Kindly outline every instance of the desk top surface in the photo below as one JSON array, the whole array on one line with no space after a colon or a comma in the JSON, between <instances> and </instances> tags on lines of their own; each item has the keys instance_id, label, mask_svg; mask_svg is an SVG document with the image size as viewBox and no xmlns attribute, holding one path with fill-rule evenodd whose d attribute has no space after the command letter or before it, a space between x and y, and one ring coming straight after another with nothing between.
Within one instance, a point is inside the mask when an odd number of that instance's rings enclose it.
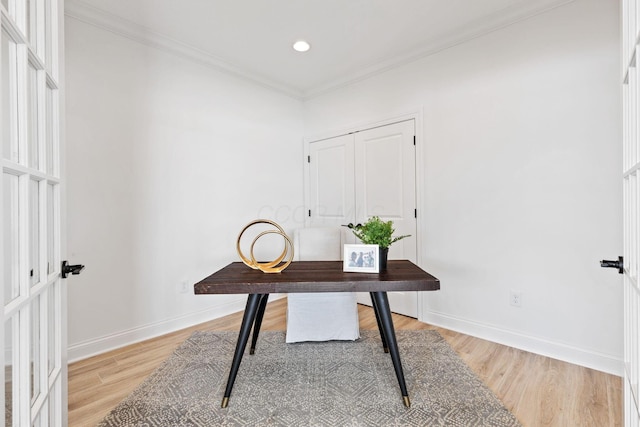
<instances>
[{"instance_id":1,"label":"desk top surface","mask_svg":"<svg viewBox=\"0 0 640 427\"><path fill-rule=\"evenodd\" d=\"M252 269L241 262L233 262L194 285L194 294L252 294L330 292L370 292L393 291L428 291L440 289L440 281L408 260L389 260L386 272L377 273L365 273L343 272L343 261L302 261L292 262L282 273L266 273Z\"/></svg>"}]
</instances>

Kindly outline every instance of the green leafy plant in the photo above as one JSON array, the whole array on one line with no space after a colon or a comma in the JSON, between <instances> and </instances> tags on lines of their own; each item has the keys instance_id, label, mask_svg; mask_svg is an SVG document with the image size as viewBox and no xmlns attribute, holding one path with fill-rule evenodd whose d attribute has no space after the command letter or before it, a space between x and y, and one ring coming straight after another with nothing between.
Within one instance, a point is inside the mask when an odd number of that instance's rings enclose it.
<instances>
[{"instance_id":1,"label":"green leafy plant","mask_svg":"<svg viewBox=\"0 0 640 427\"><path fill-rule=\"evenodd\" d=\"M361 240L365 244L376 244L381 248L387 248L392 244L402 239L411 236L409 235L404 235L396 237L392 237L395 230L393 227L393 221L383 221L377 216L373 216L364 224L353 225L349 223L348 228L352 229L353 234Z\"/></svg>"}]
</instances>

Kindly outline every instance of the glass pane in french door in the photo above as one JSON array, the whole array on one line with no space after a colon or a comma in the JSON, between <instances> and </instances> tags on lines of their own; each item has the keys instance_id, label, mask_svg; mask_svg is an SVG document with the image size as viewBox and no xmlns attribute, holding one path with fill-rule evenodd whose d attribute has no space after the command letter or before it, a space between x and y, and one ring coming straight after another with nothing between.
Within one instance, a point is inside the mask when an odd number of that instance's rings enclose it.
<instances>
[{"instance_id":1,"label":"glass pane in french door","mask_svg":"<svg viewBox=\"0 0 640 427\"><path fill-rule=\"evenodd\" d=\"M1 63L0 76L2 80L1 92L2 103L1 107L2 113L2 132L3 158L16 162L18 162L19 156L19 152L17 134L17 100L16 96L17 90L17 48L15 43L7 31L2 30L0 50L1 56Z\"/></svg>"},{"instance_id":2,"label":"glass pane in french door","mask_svg":"<svg viewBox=\"0 0 640 427\"><path fill-rule=\"evenodd\" d=\"M41 343L40 326L40 296L36 296L32 301L31 306L31 325L30 354L30 390L31 404L35 403L35 401L40 395L41 390L40 386L41 382L41 358L40 347Z\"/></svg>"},{"instance_id":3,"label":"glass pane in french door","mask_svg":"<svg viewBox=\"0 0 640 427\"><path fill-rule=\"evenodd\" d=\"M45 44L44 48L45 64L47 65L47 69L50 73L53 68L52 36L53 27L51 19L53 15L54 9L51 1L46 1L44 7L45 7L44 16L45 14L44 25L44 34L45 38L44 43Z\"/></svg>"},{"instance_id":4,"label":"glass pane in french door","mask_svg":"<svg viewBox=\"0 0 640 427\"><path fill-rule=\"evenodd\" d=\"M19 178L15 175L3 173L3 198L2 202L3 210L3 275L4 297L5 304L9 303L19 296L20 292L19 272L20 260L19 256L20 252L19 235L20 231L19 212Z\"/></svg>"},{"instance_id":5,"label":"glass pane in french door","mask_svg":"<svg viewBox=\"0 0 640 427\"><path fill-rule=\"evenodd\" d=\"M49 375L53 374L55 369L57 366L57 359L56 355L57 349L57 341L56 337L57 331L57 319L56 296L59 286L57 281L50 288L47 293L47 315L48 319L47 326L48 331L47 354L47 374Z\"/></svg>"},{"instance_id":6,"label":"glass pane in french door","mask_svg":"<svg viewBox=\"0 0 640 427\"><path fill-rule=\"evenodd\" d=\"M37 40L36 29L37 31L36 20L36 13L35 0L25 0L24 2L26 21L26 33L28 41L33 48L35 48Z\"/></svg>"},{"instance_id":7,"label":"glass pane in french door","mask_svg":"<svg viewBox=\"0 0 640 427\"><path fill-rule=\"evenodd\" d=\"M55 114L54 104L55 100L55 96L54 89L47 85L46 88L45 102L46 108L45 135L45 154L46 158L45 165L45 171L53 176L56 173L54 160L56 151L55 150L55 140L56 142L55 133L56 127L54 126Z\"/></svg>"},{"instance_id":8,"label":"glass pane in french door","mask_svg":"<svg viewBox=\"0 0 640 427\"><path fill-rule=\"evenodd\" d=\"M38 71L29 63L28 72L28 76L26 88L27 90L27 128L28 148L29 166L37 169L39 165L38 126Z\"/></svg>"},{"instance_id":9,"label":"glass pane in french door","mask_svg":"<svg viewBox=\"0 0 640 427\"><path fill-rule=\"evenodd\" d=\"M57 198L54 184L48 183L47 186L47 228L46 226L47 234L47 263L46 274L49 275L56 271L55 267L58 263L56 251L57 243L56 229L55 225L57 220L56 208L57 204Z\"/></svg>"},{"instance_id":10,"label":"glass pane in french door","mask_svg":"<svg viewBox=\"0 0 640 427\"><path fill-rule=\"evenodd\" d=\"M59 407L57 395L58 397L59 392L55 389L50 392L48 403L49 413L49 426L53 426L60 425L59 418Z\"/></svg>"},{"instance_id":11,"label":"glass pane in french door","mask_svg":"<svg viewBox=\"0 0 640 427\"><path fill-rule=\"evenodd\" d=\"M19 336L17 330L19 327L18 316L14 316L6 321L4 327L4 352L5 362L4 373L5 385L4 389L5 403L5 426L12 426L13 418L13 414L18 412L18 401L12 397L18 396L18 388L19 384L17 380L18 370L19 367L17 362L19 361L17 349L18 347L15 337Z\"/></svg>"},{"instance_id":12,"label":"glass pane in french door","mask_svg":"<svg viewBox=\"0 0 640 427\"><path fill-rule=\"evenodd\" d=\"M22 0L25 2L26 14L27 32L28 41L32 50L40 54L42 48L41 44L42 44L44 20L43 11L43 0Z\"/></svg>"},{"instance_id":13,"label":"glass pane in french door","mask_svg":"<svg viewBox=\"0 0 640 427\"><path fill-rule=\"evenodd\" d=\"M29 230L30 242L29 240L30 254L29 271L30 283L32 286L36 284L40 281L40 183L34 179L30 180L29 197L29 211L30 226Z\"/></svg>"}]
</instances>

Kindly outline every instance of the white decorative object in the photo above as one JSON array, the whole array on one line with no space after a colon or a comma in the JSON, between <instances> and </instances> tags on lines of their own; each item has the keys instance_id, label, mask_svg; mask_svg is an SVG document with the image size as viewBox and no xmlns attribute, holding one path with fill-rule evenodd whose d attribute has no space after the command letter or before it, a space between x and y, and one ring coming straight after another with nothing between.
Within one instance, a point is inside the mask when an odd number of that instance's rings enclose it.
<instances>
[{"instance_id":1,"label":"white decorative object","mask_svg":"<svg viewBox=\"0 0 640 427\"><path fill-rule=\"evenodd\" d=\"M288 293L286 343L308 341L353 340L360 338L358 311L355 293L343 292L339 293ZM313 227L295 230L293 234L295 261L340 261L343 247L343 229L339 227Z\"/></svg>"}]
</instances>

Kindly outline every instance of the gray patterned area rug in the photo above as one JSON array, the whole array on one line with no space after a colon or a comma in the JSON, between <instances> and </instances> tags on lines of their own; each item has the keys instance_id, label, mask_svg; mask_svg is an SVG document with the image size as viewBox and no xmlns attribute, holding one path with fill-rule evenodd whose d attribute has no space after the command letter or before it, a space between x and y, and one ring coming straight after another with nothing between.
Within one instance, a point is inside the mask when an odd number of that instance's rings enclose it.
<instances>
[{"instance_id":1,"label":"gray patterned area rug","mask_svg":"<svg viewBox=\"0 0 640 427\"><path fill-rule=\"evenodd\" d=\"M238 332L195 332L152 375L100 422L100 426L399 426L520 426L518 421L466 365L436 331L396 331L411 404L410 409L404 406L390 356L383 352L378 331L361 331L362 338L354 342L330 342L285 344L285 332L262 332L254 355L245 354L227 408L220 408Z\"/></svg>"}]
</instances>

